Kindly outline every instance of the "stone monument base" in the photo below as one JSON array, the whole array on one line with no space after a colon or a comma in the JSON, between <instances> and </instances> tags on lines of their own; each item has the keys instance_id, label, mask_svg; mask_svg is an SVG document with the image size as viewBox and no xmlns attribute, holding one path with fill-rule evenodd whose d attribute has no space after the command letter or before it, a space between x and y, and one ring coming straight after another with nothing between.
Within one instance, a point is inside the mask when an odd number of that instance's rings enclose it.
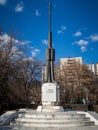
<instances>
[{"instance_id":1,"label":"stone monument base","mask_svg":"<svg viewBox=\"0 0 98 130\"><path fill-rule=\"evenodd\" d=\"M59 103L59 85L55 82L53 83L44 83L42 86L42 105L38 106L37 111L42 112L59 112L63 111L63 107L58 105Z\"/></svg>"},{"instance_id":2,"label":"stone monument base","mask_svg":"<svg viewBox=\"0 0 98 130\"><path fill-rule=\"evenodd\" d=\"M40 112L63 112L64 111L62 106L58 106L50 105L41 105L37 107L37 111Z\"/></svg>"},{"instance_id":3,"label":"stone monument base","mask_svg":"<svg viewBox=\"0 0 98 130\"><path fill-rule=\"evenodd\" d=\"M43 83L42 86L42 98L41 102L42 100L42 105L47 104L51 104L49 105L54 104L58 104L59 102L59 86L55 81L54 83L50 82L48 83Z\"/></svg>"}]
</instances>

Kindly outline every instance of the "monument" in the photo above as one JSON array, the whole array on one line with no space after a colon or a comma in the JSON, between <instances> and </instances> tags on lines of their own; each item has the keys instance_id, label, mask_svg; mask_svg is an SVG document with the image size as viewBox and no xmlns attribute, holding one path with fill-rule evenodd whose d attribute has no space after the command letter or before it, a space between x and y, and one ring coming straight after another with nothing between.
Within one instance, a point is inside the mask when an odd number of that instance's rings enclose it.
<instances>
[{"instance_id":1,"label":"monument","mask_svg":"<svg viewBox=\"0 0 98 130\"><path fill-rule=\"evenodd\" d=\"M59 85L56 83L54 75L54 67L55 55L55 51L52 47L52 38L51 23L51 3L49 3L49 25L48 40L48 47L46 51L46 55L47 67L47 75L46 82L42 84L42 97L41 102L42 100L42 106L38 106L37 111L51 111L49 112L54 111L63 111L63 107L59 106Z\"/></svg>"},{"instance_id":2,"label":"monument","mask_svg":"<svg viewBox=\"0 0 98 130\"><path fill-rule=\"evenodd\" d=\"M56 82L54 76L54 65L55 55L55 51L52 47L52 41L51 22L51 5L49 2L49 32L48 39L47 58L47 78L46 82L42 84L42 97L41 102L42 100L42 105L40 106L38 106L37 110L29 109L28 108L24 109L20 109L17 111L9 111L0 116L0 129L7 129L6 125L12 130L24 130L39 129L37 130L44 129L68 129L74 129L80 126L87 126L94 125L94 124L98 125L98 119L93 117L96 116L96 117L98 116L96 113L92 113L80 111L63 111L63 107L59 106L59 86ZM93 115L95 116L92 116ZM97 127L96 128L97 130Z\"/></svg>"}]
</instances>

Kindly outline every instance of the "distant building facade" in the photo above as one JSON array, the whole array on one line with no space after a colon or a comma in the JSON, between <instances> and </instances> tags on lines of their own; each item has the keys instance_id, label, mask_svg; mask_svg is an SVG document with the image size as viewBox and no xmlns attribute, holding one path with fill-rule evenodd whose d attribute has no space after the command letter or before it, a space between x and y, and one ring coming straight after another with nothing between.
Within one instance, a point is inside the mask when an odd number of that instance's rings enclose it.
<instances>
[{"instance_id":1,"label":"distant building facade","mask_svg":"<svg viewBox=\"0 0 98 130\"><path fill-rule=\"evenodd\" d=\"M75 63L79 63L81 66L83 64L82 57L71 57L67 58L60 58L60 66L58 66L59 70L60 73L61 71L63 66L71 68L70 69L70 71L74 71L74 67ZM88 68L94 76L98 76L98 63L94 64L87 64ZM45 82L46 80L47 70L45 65L43 68L42 66L42 81ZM54 68L55 71L57 71L57 68ZM72 73L69 73L69 77L70 75Z\"/></svg>"},{"instance_id":2,"label":"distant building facade","mask_svg":"<svg viewBox=\"0 0 98 130\"><path fill-rule=\"evenodd\" d=\"M46 66L43 66L42 69L42 82L44 83L46 80L47 74L47 70Z\"/></svg>"},{"instance_id":3,"label":"distant building facade","mask_svg":"<svg viewBox=\"0 0 98 130\"><path fill-rule=\"evenodd\" d=\"M94 64L89 64L87 65L89 70L94 74L92 75L98 76L98 63Z\"/></svg>"},{"instance_id":4,"label":"distant building facade","mask_svg":"<svg viewBox=\"0 0 98 130\"><path fill-rule=\"evenodd\" d=\"M82 64L82 57L75 57L71 58L61 58L60 61L60 67L62 67L64 65L70 66L68 65L73 66L75 62L76 64L77 62L81 64Z\"/></svg>"},{"instance_id":5,"label":"distant building facade","mask_svg":"<svg viewBox=\"0 0 98 130\"><path fill-rule=\"evenodd\" d=\"M77 69L78 66L79 68L82 64L82 57L71 57L69 58L61 58L60 61L60 68L61 72L60 70L62 76L66 74L67 80L67 82L69 86L73 86L76 87L78 83L78 80L76 75L77 71L76 73Z\"/></svg>"},{"instance_id":6,"label":"distant building facade","mask_svg":"<svg viewBox=\"0 0 98 130\"><path fill-rule=\"evenodd\" d=\"M73 70L74 70L74 63L78 63L77 62L81 64L82 64L82 57L74 57L72 58L60 58L60 66L58 67L61 71L63 65L64 66L70 66L70 69ZM47 70L46 66L43 66L42 69L42 82L45 82L46 80ZM54 68L55 71L57 71L57 68Z\"/></svg>"}]
</instances>

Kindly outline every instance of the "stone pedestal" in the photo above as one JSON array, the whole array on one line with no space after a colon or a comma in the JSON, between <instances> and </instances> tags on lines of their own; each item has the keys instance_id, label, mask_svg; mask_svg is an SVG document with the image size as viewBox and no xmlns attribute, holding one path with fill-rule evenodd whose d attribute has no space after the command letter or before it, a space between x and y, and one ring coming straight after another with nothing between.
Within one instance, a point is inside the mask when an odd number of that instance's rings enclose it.
<instances>
[{"instance_id":1,"label":"stone pedestal","mask_svg":"<svg viewBox=\"0 0 98 130\"><path fill-rule=\"evenodd\" d=\"M40 106L38 106L37 111L48 112L58 112L63 111L63 107L59 106L59 86L56 82L54 83L44 83L42 86L42 105Z\"/></svg>"},{"instance_id":2,"label":"stone pedestal","mask_svg":"<svg viewBox=\"0 0 98 130\"><path fill-rule=\"evenodd\" d=\"M60 103L59 102L59 85L56 83L44 83L42 86L42 105L52 105Z\"/></svg>"}]
</instances>

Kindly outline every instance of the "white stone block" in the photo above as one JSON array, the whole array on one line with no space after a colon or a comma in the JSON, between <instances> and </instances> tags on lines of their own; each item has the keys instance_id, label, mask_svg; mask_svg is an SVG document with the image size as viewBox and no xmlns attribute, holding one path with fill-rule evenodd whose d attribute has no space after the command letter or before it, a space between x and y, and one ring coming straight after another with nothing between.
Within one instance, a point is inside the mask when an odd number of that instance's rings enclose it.
<instances>
[{"instance_id":1,"label":"white stone block","mask_svg":"<svg viewBox=\"0 0 98 130\"><path fill-rule=\"evenodd\" d=\"M58 102L59 102L59 85L58 87L57 83L44 83L42 86L42 104L48 104L48 105L55 102L55 103Z\"/></svg>"},{"instance_id":2,"label":"white stone block","mask_svg":"<svg viewBox=\"0 0 98 130\"><path fill-rule=\"evenodd\" d=\"M40 112L42 111L42 106L40 104L37 108L37 111Z\"/></svg>"}]
</instances>

